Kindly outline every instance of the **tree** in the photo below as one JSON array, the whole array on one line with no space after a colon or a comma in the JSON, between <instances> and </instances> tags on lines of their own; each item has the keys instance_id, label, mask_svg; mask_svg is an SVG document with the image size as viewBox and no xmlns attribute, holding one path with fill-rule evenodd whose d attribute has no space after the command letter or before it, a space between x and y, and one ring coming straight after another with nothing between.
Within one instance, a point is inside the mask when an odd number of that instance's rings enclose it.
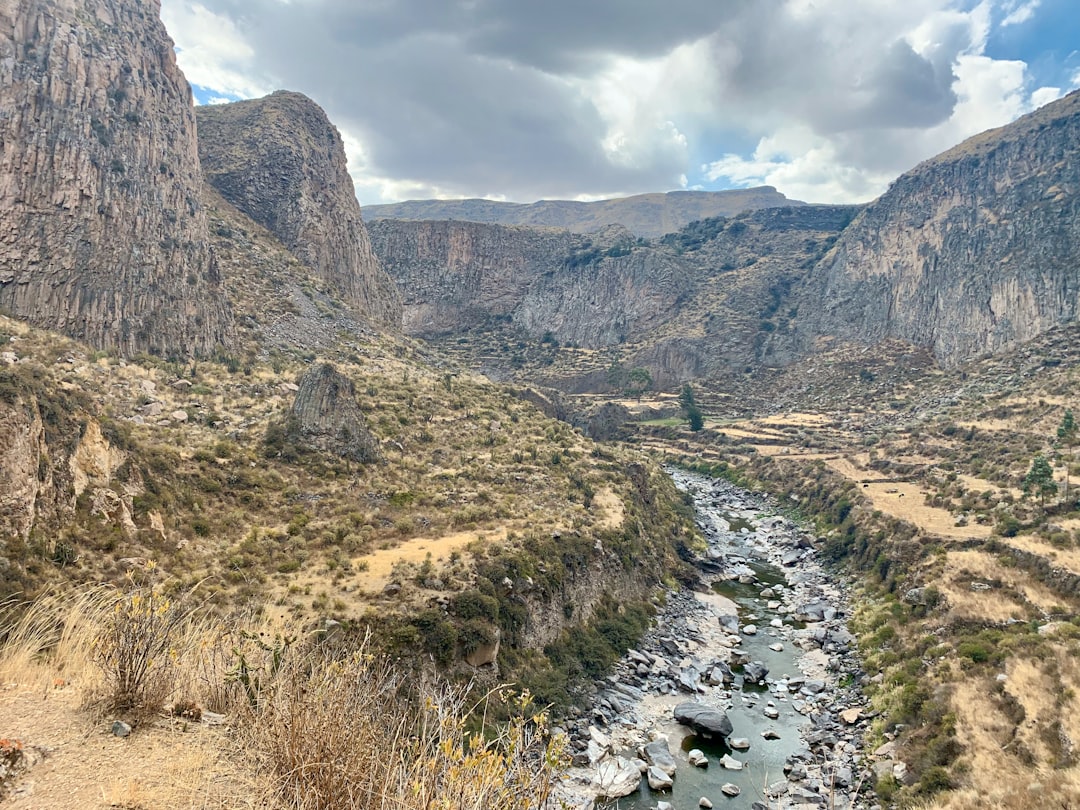
<instances>
[{"instance_id":1,"label":"tree","mask_svg":"<svg viewBox=\"0 0 1080 810\"><path fill-rule=\"evenodd\" d=\"M1057 443L1067 448L1070 456L1065 459L1065 476L1064 497L1067 503L1069 496L1069 471L1071 460L1072 450L1077 441L1078 429L1071 409L1066 409L1061 423L1057 431Z\"/></svg>"},{"instance_id":2,"label":"tree","mask_svg":"<svg viewBox=\"0 0 1080 810\"><path fill-rule=\"evenodd\" d=\"M687 410L687 414L690 431L698 432L704 428L704 418L702 413L696 405Z\"/></svg>"},{"instance_id":3,"label":"tree","mask_svg":"<svg viewBox=\"0 0 1080 810\"><path fill-rule=\"evenodd\" d=\"M1025 494L1035 493L1039 495L1041 506L1045 507L1045 499L1048 495L1053 496L1057 491L1057 485L1053 478L1053 472L1052 468L1044 455L1038 453L1033 460L1031 467L1023 479L1022 487Z\"/></svg>"},{"instance_id":4,"label":"tree","mask_svg":"<svg viewBox=\"0 0 1080 810\"><path fill-rule=\"evenodd\" d=\"M637 367L630 370L627 374L627 385L626 394L636 397L639 402L645 392L651 388L653 381L651 374L647 368Z\"/></svg>"},{"instance_id":5,"label":"tree","mask_svg":"<svg viewBox=\"0 0 1080 810\"><path fill-rule=\"evenodd\" d=\"M679 403L686 415L690 429L694 432L700 431L704 425L704 420L703 415L696 402L692 387L687 383L682 388L679 395Z\"/></svg>"},{"instance_id":6,"label":"tree","mask_svg":"<svg viewBox=\"0 0 1080 810\"><path fill-rule=\"evenodd\" d=\"M624 365L618 361L613 361L609 366L606 373L608 385L615 391L622 391L626 386L628 373Z\"/></svg>"},{"instance_id":7,"label":"tree","mask_svg":"<svg viewBox=\"0 0 1080 810\"><path fill-rule=\"evenodd\" d=\"M689 413L696 406L696 402L693 390L688 382L681 389L678 400L681 407L685 412Z\"/></svg>"}]
</instances>

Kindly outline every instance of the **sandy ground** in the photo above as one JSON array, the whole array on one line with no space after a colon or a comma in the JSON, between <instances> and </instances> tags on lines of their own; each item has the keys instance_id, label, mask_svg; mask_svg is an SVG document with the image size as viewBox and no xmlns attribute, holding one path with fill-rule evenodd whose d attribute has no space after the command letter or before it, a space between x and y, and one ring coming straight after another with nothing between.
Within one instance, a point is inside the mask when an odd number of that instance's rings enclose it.
<instances>
[{"instance_id":1,"label":"sandy ground","mask_svg":"<svg viewBox=\"0 0 1080 810\"><path fill-rule=\"evenodd\" d=\"M98 720L79 708L81 695L72 686L44 691L8 684L0 693L0 736L21 741L25 747L43 751L45 756L16 782L14 790L0 805L11 810L98 810L102 808L125 808L129 810L181 810L267 807L259 803L251 786L243 784L222 753L227 744L224 729L164 717L124 739L111 735L111 719Z\"/></svg>"}]
</instances>

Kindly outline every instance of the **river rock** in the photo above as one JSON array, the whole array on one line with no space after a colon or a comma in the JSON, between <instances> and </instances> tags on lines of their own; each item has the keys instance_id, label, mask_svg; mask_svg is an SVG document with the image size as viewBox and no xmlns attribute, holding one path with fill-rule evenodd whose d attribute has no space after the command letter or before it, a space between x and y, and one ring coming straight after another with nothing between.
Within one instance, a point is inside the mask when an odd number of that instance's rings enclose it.
<instances>
[{"instance_id":1,"label":"river rock","mask_svg":"<svg viewBox=\"0 0 1080 810\"><path fill-rule=\"evenodd\" d=\"M710 810L713 808L713 804L708 798L703 796L699 799L698 806L706 810Z\"/></svg>"},{"instance_id":2,"label":"river rock","mask_svg":"<svg viewBox=\"0 0 1080 810\"><path fill-rule=\"evenodd\" d=\"M742 633L745 635L752 636L757 634L757 629L756 625L752 624L748 624L742 627Z\"/></svg>"},{"instance_id":3,"label":"river rock","mask_svg":"<svg viewBox=\"0 0 1080 810\"><path fill-rule=\"evenodd\" d=\"M742 770L744 766L743 762L736 759L727 754L725 754L719 762L724 769L731 770Z\"/></svg>"},{"instance_id":4,"label":"river rock","mask_svg":"<svg viewBox=\"0 0 1080 810\"><path fill-rule=\"evenodd\" d=\"M744 665L743 675L745 680L751 683L761 683L767 676L769 671L767 667L763 662L757 661L753 661Z\"/></svg>"},{"instance_id":5,"label":"river rock","mask_svg":"<svg viewBox=\"0 0 1080 810\"><path fill-rule=\"evenodd\" d=\"M624 797L638 790L641 779L641 774L637 767L631 761L621 757L606 760L600 764L593 779L593 785L600 796L613 799Z\"/></svg>"},{"instance_id":6,"label":"river rock","mask_svg":"<svg viewBox=\"0 0 1080 810\"><path fill-rule=\"evenodd\" d=\"M728 746L734 750L744 751L750 749L750 743L749 739L740 737L740 738L731 737L727 742Z\"/></svg>"},{"instance_id":7,"label":"river rock","mask_svg":"<svg viewBox=\"0 0 1080 810\"><path fill-rule=\"evenodd\" d=\"M668 774L674 774L677 769L677 765L671 753L667 739L662 737L643 746L640 751L641 755L649 764L658 768Z\"/></svg>"},{"instance_id":8,"label":"river rock","mask_svg":"<svg viewBox=\"0 0 1080 810\"><path fill-rule=\"evenodd\" d=\"M654 765L649 767L646 776L650 788L654 790L664 790L672 788L673 784L673 780L672 776L662 769Z\"/></svg>"},{"instance_id":9,"label":"river rock","mask_svg":"<svg viewBox=\"0 0 1080 810\"><path fill-rule=\"evenodd\" d=\"M721 788L721 792L730 797L735 797L741 794L741 789L736 785L732 783L725 783Z\"/></svg>"},{"instance_id":10,"label":"river rock","mask_svg":"<svg viewBox=\"0 0 1080 810\"><path fill-rule=\"evenodd\" d=\"M778 719L779 715L778 709L774 706L766 706L763 711L764 717L771 719Z\"/></svg>"},{"instance_id":11,"label":"river rock","mask_svg":"<svg viewBox=\"0 0 1080 810\"><path fill-rule=\"evenodd\" d=\"M728 737L733 731L732 724L726 714L703 703L695 701L686 701L677 705L673 710L674 719L681 724L689 726L697 733L711 736Z\"/></svg>"},{"instance_id":12,"label":"river rock","mask_svg":"<svg viewBox=\"0 0 1080 810\"><path fill-rule=\"evenodd\" d=\"M690 764L696 767L708 767L709 761L705 754L699 749L691 749L688 753L688 760Z\"/></svg>"}]
</instances>

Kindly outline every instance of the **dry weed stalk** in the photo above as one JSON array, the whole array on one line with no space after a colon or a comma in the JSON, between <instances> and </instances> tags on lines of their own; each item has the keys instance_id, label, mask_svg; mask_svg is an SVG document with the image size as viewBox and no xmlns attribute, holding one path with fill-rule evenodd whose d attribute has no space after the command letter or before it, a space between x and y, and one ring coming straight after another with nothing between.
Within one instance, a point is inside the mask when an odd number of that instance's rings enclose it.
<instances>
[{"instance_id":1,"label":"dry weed stalk","mask_svg":"<svg viewBox=\"0 0 1080 810\"><path fill-rule=\"evenodd\" d=\"M442 685L404 672L362 651L338 660L317 650L288 662L252 711L249 726L250 746L262 766L277 780L279 797L287 807L299 810L341 810L348 807L375 810L532 810L546 806L557 769L562 765L562 749L549 742L543 714L530 715L527 698L519 704L520 713L491 738L468 733L468 719L479 706L470 706L466 690Z\"/></svg>"}]
</instances>

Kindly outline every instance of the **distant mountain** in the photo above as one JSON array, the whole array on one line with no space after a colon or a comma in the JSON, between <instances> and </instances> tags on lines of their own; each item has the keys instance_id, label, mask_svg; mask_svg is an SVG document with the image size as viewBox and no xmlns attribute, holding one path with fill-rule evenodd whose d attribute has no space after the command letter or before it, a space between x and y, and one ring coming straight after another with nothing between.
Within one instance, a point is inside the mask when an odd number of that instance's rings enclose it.
<instances>
[{"instance_id":1,"label":"distant mountain","mask_svg":"<svg viewBox=\"0 0 1080 810\"><path fill-rule=\"evenodd\" d=\"M676 191L664 193L652 193L592 202L544 200L529 204L500 202L483 199L448 200L417 200L393 204L364 206L366 220L391 219L414 220L454 220L500 224L557 227L580 233L589 233L614 224L622 225L636 235L651 238L677 231L694 221L721 216L728 217L744 211L805 205L798 201L790 200L769 185L755 188L715 192L695 191Z\"/></svg>"}]
</instances>

